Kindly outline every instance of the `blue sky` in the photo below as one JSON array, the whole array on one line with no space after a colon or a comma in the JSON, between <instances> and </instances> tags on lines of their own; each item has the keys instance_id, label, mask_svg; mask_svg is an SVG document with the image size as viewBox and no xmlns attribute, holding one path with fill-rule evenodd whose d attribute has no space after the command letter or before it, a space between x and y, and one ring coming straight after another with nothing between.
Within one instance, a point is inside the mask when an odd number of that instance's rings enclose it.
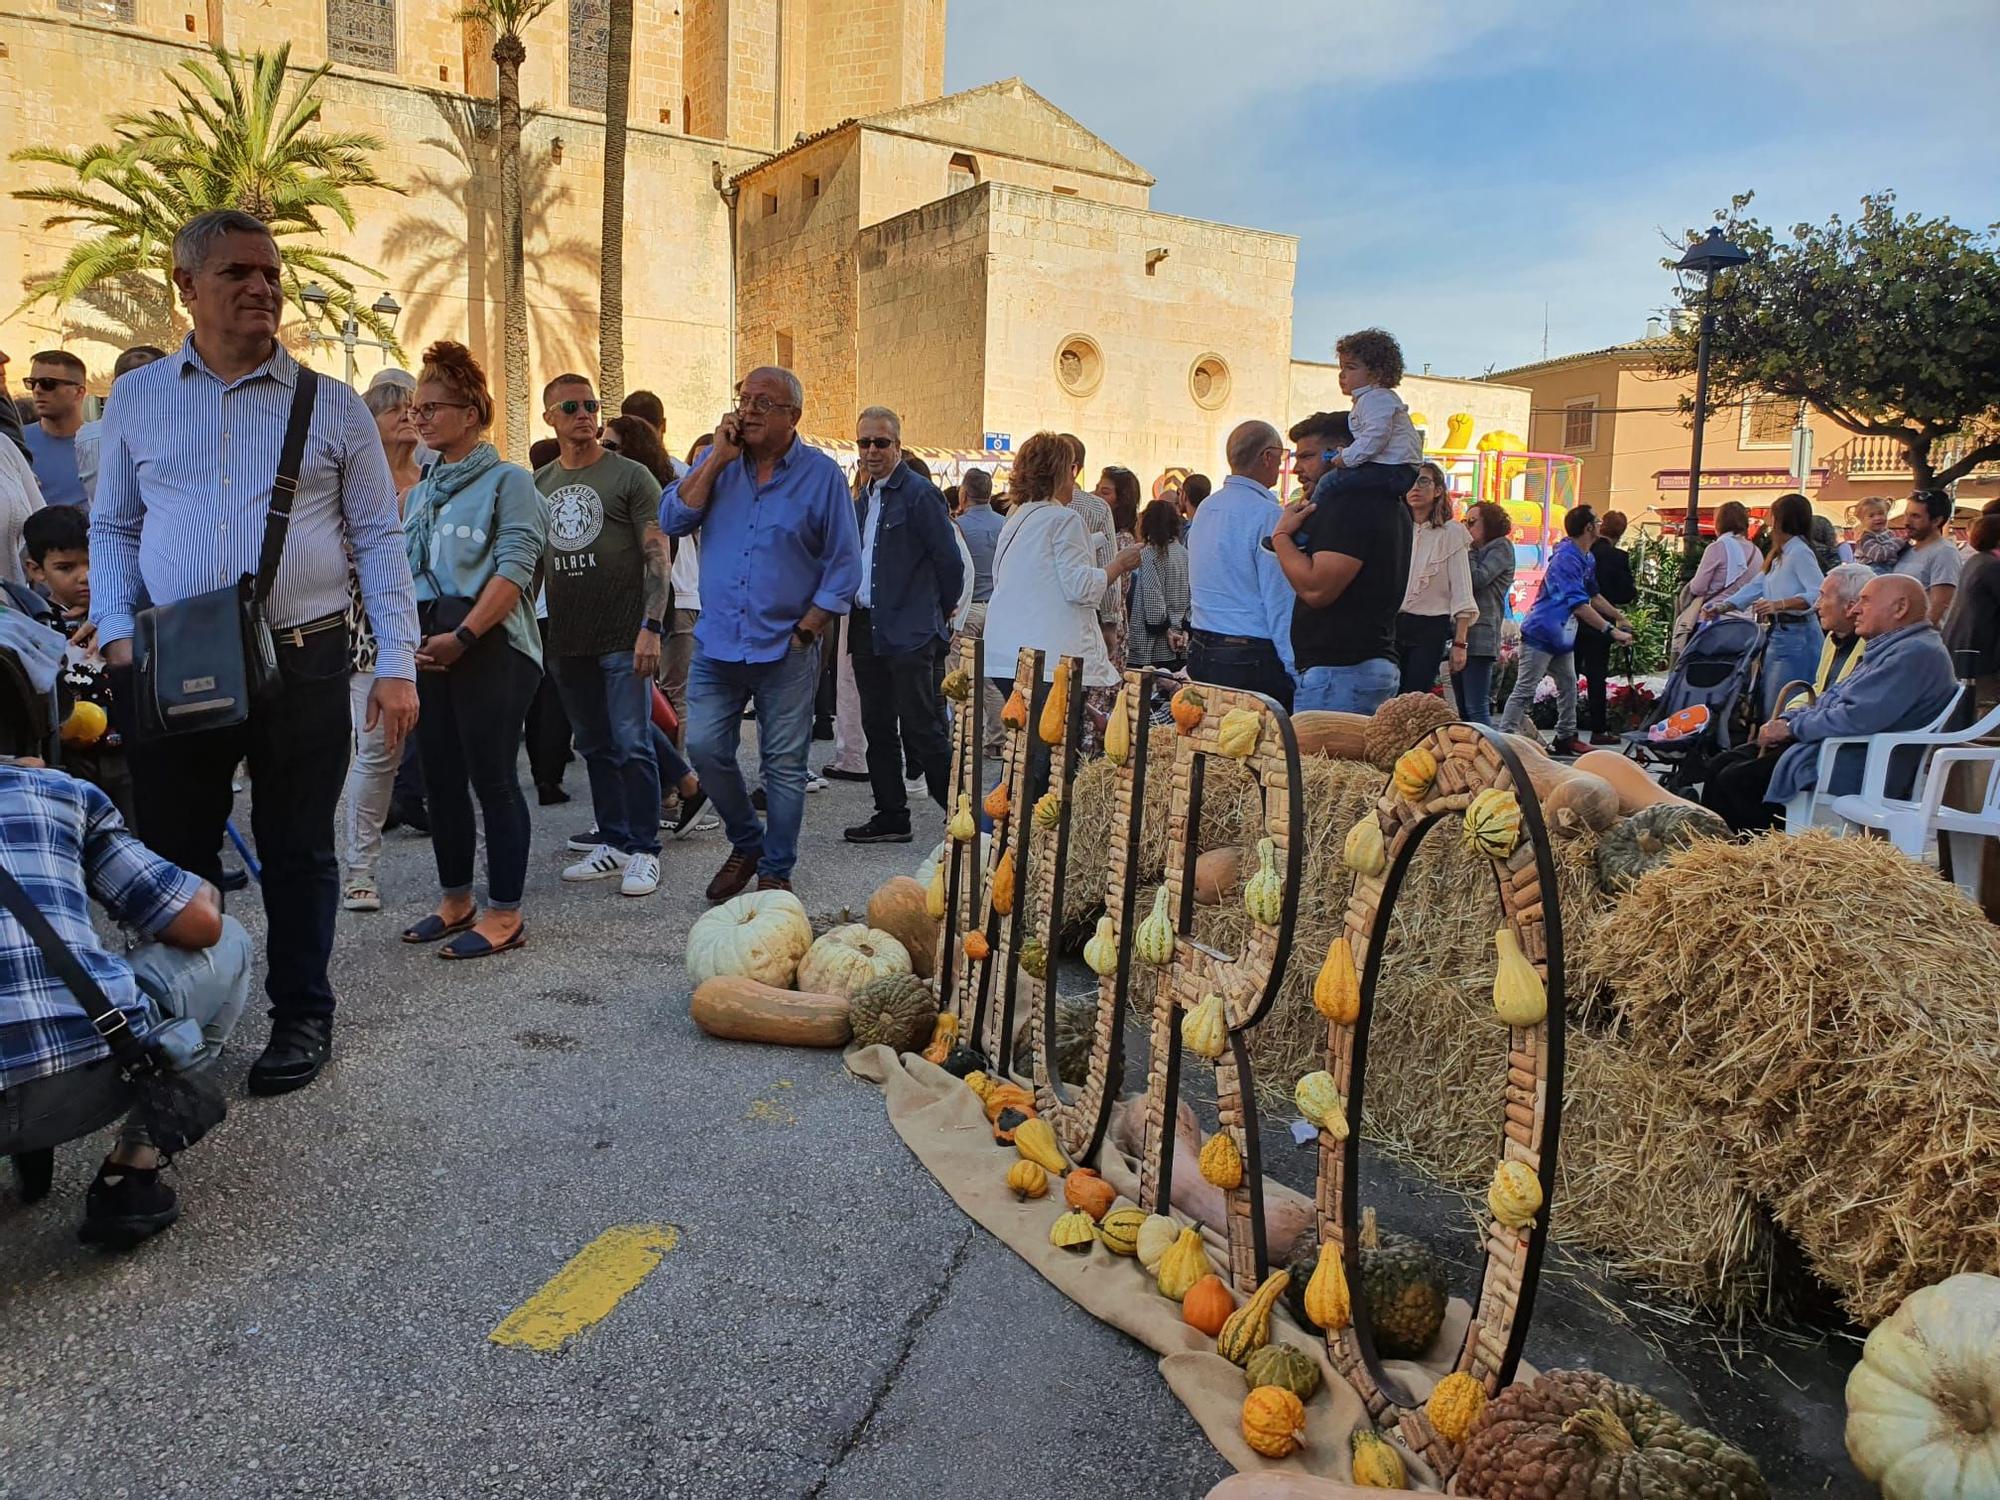
<instances>
[{"instance_id":1,"label":"blue sky","mask_svg":"<svg viewBox=\"0 0 2000 1500\"><path fill-rule=\"evenodd\" d=\"M1671 297L1662 234L1704 224L1738 190L1755 189L1758 216L1778 225L1851 213L1863 192L1894 187L1904 208L1980 226L2000 220L2000 5L1991 0L1617 0L1347 0L951 0L946 84L954 90L1017 74L1156 176L1155 209L1298 234L1294 353L1326 360L1340 332L1378 322L1398 333L1412 367L1468 375L1541 357L1545 314L1551 355L1634 338Z\"/></svg>"}]
</instances>

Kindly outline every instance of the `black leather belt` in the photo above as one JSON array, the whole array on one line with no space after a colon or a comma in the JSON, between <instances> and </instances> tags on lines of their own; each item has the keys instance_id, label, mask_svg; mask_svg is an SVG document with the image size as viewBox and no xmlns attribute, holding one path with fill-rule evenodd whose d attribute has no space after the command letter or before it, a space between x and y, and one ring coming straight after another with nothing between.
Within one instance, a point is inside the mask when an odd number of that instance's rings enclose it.
<instances>
[{"instance_id":1,"label":"black leather belt","mask_svg":"<svg viewBox=\"0 0 2000 1500\"><path fill-rule=\"evenodd\" d=\"M1268 646L1272 644L1268 638L1218 634L1194 627L1190 632L1193 639L1204 644L1217 645Z\"/></svg>"},{"instance_id":2,"label":"black leather belt","mask_svg":"<svg viewBox=\"0 0 2000 1500\"><path fill-rule=\"evenodd\" d=\"M1806 623L1809 617L1803 613L1793 613L1791 614L1775 614L1769 617L1772 623L1782 625L1794 625Z\"/></svg>"}]
</instances>

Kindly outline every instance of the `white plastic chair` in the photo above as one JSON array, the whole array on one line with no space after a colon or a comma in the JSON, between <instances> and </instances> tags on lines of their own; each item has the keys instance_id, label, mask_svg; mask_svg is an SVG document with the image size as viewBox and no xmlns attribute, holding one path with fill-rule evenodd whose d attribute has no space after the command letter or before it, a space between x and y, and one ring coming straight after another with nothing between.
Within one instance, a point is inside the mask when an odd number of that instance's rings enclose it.
<instances>
[{"instance_id":1,"label":"white plastic chair","mask_svg":"<svg viewBox=\"0 0 2000 1500\"><path fill-rule=\"evenodd\" d=\"M1933 755L1939 746L1965 745L2000 727L2000 708L1966 729L1946 732L1941 729L1956 711L1968 688L1960 682L1944 710L1929 723L1912 731L1867 736L1832 738L1820 742L1815 785L1799 792L1786 805L1786 833L1795 836L1814 826L1844 834L1847 824L1832 809L1833 798L1826 794L1841 750L1866 747L1861 791L1853 795L1867 803L1887 803L1886 784L1893 754L1914 747L1918 752L1913 797L1923 798L1927 771Z\"/></svg>"},{"instance_id":2,"label":"white plastic chair","mask_svg":"<svg viewBox=\"0 0 2000 1500\"><path fill-rule=\"evenodd\" d=\"M1880 830L1902 853L1921 860L1933 835L1943 844L1950 839L1953 879L1972 899L1978 900L1981 866L1979 840L2000 837L2000 744L1938 749L1931 758L1921 800L1886 799L1874 802L1853 793L1832 798L1830 811L1849 825ZM1954 766L1986 765L1987 780L1979 808L1968 810L1942 805Z\"/></svg>"}]
</instances>

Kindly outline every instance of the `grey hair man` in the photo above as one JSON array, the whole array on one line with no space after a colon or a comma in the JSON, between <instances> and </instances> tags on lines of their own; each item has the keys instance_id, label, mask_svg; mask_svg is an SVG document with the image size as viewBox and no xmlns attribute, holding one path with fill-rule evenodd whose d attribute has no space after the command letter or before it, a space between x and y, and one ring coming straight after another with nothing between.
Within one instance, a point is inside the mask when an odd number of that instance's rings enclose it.
<instances>
[{"instance_id":1,"label":"grey hair man","mask_svg":"<svg viewBox=\"0 0 2000 1500\"><path fill-rule=\"evenodd\" d=\"M939 692L950 625L964 581L963 563L947 508L936 486L903 461L900 417L886 406L869 406L860 412L855 429L861 487L855 499L861 547L861 577L847 632L875 803L871 819L845 830L845 839L856 843L909 842L912 836L904 756L920 767L930 796L942 808L946 806L951 756Z\"/></svg>"},{"instance_id":2,"label":"grey hair man","mask_svg":"<svg viewBox=\"0 0 2000 1500\"><path fill-rule=\"evenodd\" d=\"M327 971L340 892L334 825L351 740L347 614L350 556L378 653L364 728L383 727L392 756L416 721L416 614L398 501L374 418L355 390L302 370L277 339L285 296L279 249L266 226L248 214L226 209L194 218L175 236L174 280L194 329L177 352L123 376L104 420L91 534L92 618L112 674L114 702L132 712L132 639L142 580L153 606L167 606L257 573L283 443L300 383L311 381L307 440L267 606L285 689L280 699L252 704L243 724L192 734L148 738L123 725L133 779L137 832L147 845L180 867L217 882L234 768L248 758L268 932L269 1043L249 1073L251 1091L275 1094L310 1084L330 1057L335 999Z\"/></svg>"},{"instance_id":3,"label":"grey hair man","mask_svg":"<svg viewBox=\"0 0 2000 1500\"><path fill-rule=\"evenodd\" d=\"M1283 438L1272 423L1253 419L1240 424L1229 434L1224 453L1231 473L1202 506L1187 532L1191 606L1190 675L1199 680L1263 693L1289 709L1294 687L1290 623L1295 599L1274 554L1264 545L1282 510L1273 488L1280 475L1286 452Z\"/></svg>"}]
</instances>

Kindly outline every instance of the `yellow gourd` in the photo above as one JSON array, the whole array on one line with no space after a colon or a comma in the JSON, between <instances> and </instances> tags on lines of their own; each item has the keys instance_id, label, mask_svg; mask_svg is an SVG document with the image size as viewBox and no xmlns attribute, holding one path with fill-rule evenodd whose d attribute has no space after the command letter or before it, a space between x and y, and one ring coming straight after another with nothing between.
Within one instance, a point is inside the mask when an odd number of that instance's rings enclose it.
<instances>
[{"instance_id":1,"label":"yellow gourd","mask_svg":"<svg viewBox=\"0 0 2000 1500\"><path fill-rule=\"evenodd\" d=\"M1428 793L1437 775L1437 763L1431 751L1422 746L1414 746L1399 756L1392 773L1392 783L1396 791L1410 801L1418 801Z\"/></svg>"},{"instance_id":2,"label":"yellow gourd","mask_svg":"<svg viewBox=\"0 0 2000 1500\"><path fill-rule=\"evenodd\" d=\"M1351 1305L1341 1252L1337 1245L1327 1245L1322 1251L1304 1294L1304 1307L1307 1317L1323 1331L1331 1333L1347 1328L1351 1322Z\"/></svg>"},{"instance_id":3,"label":"yellow gourd","mask_svg":"<svg viewBox=\"0 0 2000 1500\"><path fill-rule=\"evenodd\" d=\"M1004 820L1011 809L1011 801L1009 789L1006 781L1002 779L986 796L982 805L986 814L997 822Z\"/></svg>"},{"instance_id":4,"label":"yellow gourd","mask_svg":"<svg viewBox=\"0 0 2000 1500\"><path fill-rule=\"evenodd\" d=\"M994 911L1003 915L1010 914L1014 906L1016 894L1016 879L1014 851L1010 848L1002 856L992 881L991 902Z\"/></svg>"},{"instance_id":5,"label":"yellow gourd","mask_svg":"<svg viewBox=\"0 0 2000 1500\"><path fill-rule=\"evenodd\" d=\"M1346 1139L1348 1132L1345 1103L1331 1074L1323 1069L1302 1076L1295 1087L1295 1102L1304 1118L1336 1139Z\"/></svg>"},{"instance_id":6,"label":"yellow gourd","mask_svg":"<svg viewBox=\"0 0 2000 1500\"><path fill-rule=\"evenodd\" d=\"M1351 1026L1358 1020L1360 1012L1360 985L1349 939L1343 933L1330 943L1326 957L1314 981L1312 996L1315 1009L1331 1023Z\"/></svg>"},{"instance_id":7,"label":"yellow gourd","mask_svg":"<svg viewBox=\"0 0 2000 1500\"><path fill-rule=\"evenodd\" d=\"M1118 947L1112 917L1107 914L1099 917L1093 936L1084 944L1083 957L1088 967L1099 976L1108 976L1116 970L1118 955Z\"/></svg>"},{"instance_id":8,"label":"yellow gourd","mask_svg":"<svg viewBox=\"0 0 2000 1500\"><path fill-rule=\"evenodd\" d=\"M1001 714L1001 723L1009 730L1019 731L1026 728L1028 712L1021 686L1017 683L1004 705Z\"/></svg>"},{"instance_id":9,"label":"yellow gourd","mask_svg":"<svg viewBox=\"0 0 2000 1500\"><path fill-rule=\"evenodd\" d=\"M1131 1257L1136 1256L1138 1234L1147 1217L1142 1210L1136 1208L1115 1209L1101 1217L1098 1226L1098 1237L1108 1250L1118 1256Z\"/></svg>"},{"instance_id":10,"label":"yellow gourd","mask_svg":"<svg viewBox=\"0 0 2000 1500\"><path fill-rule=\"evenodd\" d=\"M945 872L945 860L941 857L936 863L931 881L926 889L925 908L928 915L934 920L942 920L947 910L948 895Z\"/></svg>"},{"instance_id":11,"label":"yellow gourd","mask_svg":"<svg viewBox=\"0 0 2000 1500\"><path fill-rule=\"evenodd\" d=\"M958 1035L958 1018L955 1013L947 1011L939 1014L934 1023L930 1041L921 1054L924 1060L941 1066L950 1053Z\"/></svg>"},{"instance_id":12,"label":"yellow gourd","mask_svg":"<svg viewBox=\"0 0 2000 1500\"><path fill-rule=\"evenodd\" d=\"M1104 751L1106 759L1115 766L1123 766L1130 755L1131 733L1128 721L1130 710L1130 688L1121 686L1107 721L1104 737Z\"/></svg>"},{"instance_id":13,"label":"yellow gourd","mask_svg":"<svg viewBox=\"0 0 2000 1500\"><path fill-rule=\"evenodd\" d=\"M1147 1216L1138 1231L1136 1244L1137 1256L1142 1267L1148 1272L1156 1275L1163 1257L1178 1241L1182 1226L1170 1216L1154 1214Z\"/></svg>"},{"instance_id":14,"label":"yellow gourd","mask_svg":"<svg viewBox=\"0 0 2000 1500\"><path fill-rule=\"evenodd\" d=\"M1372 1430L1358 1429L1351 1434L1350 1443L1354 1479L1357 1486L1400 1490L1409 1488L1407 1470L1401 1455Z\"/></svg>"},{"instance_id":15,"label":"yellow gourd","mask_svg":"<svg viewBox=\"0 0 2000 1500\"><path fill-rule=\"evenodd\" d=\"M1039 829L1052 829L1060 822L1063 805L1061 795L1051 790L1037 800L1033 812L1034 823Z\"/></svg>"},{"instance_id":16,"label":"yellow gourd","mask_svg":"<svg viewBox=\"0 0 2000 1500\"><path fill-rule=\"evenodd\" d=\"M1531 1226L1544 1201L1539 1178L1533 1170L1518 1161L1504 1160L1496 1168L1487 1198L1489 1208L1497 1221L1510 1228L1521 1229Z\"/></svg>"},{"instance_id":17,"label":"yellow gourd","mask_svg":"<svg viewBox=\"0 0 2000 1500\"><path fill-rule=\"evenodd\" d=\"M1503 860L1511 855L1518 843L1521 825L1521 811L1516 794L1511 789L1487 788L1479 792L1464 811L1463 842L1469 850Z\"/></svg>"},{"instance_id":18,"label":"yellow gourd","mask_svg":"<svg viewBox=\"0 0 2000 1500\"><path fill-rule=\"evenodd\" d=\"M1049 1236L1050 1242L1054 1246L1080 1255L1088 1252L1096 1242L1096 1225L1090 1216L1079 1211L1070 1211L1060 1216L1052 1225Z\"/></svg>"},{"instance_id":19,"label":"yellow gourd","mask_svg":"<svg viewBox=\"0 0 2000 1500\"><path fill-rule=\"evenodd\" d=\"M1209 993L1182 1019L1181 1038L1184 1046L1197 1055L1210 1060L1222 1057L1226 1047L1227 1029L1222 1000L1219 994Z\"/></svg>"},{"instance_id":20,"label":"yellow gourd","mask_svg":"<svg viewBox=\"0 0 2000 1500\"><path fill-rule=\"evenodd\" d=\"M1289 1285L1291 1279L1289 1271L1281 1269L1267 1277L1245 1304L1228 1318L1217 1337L1217 1351L1239 1366L1245 1365L1251 1354L1270 1341L1272 1308Z\"/></svg>"},{"instance_id":21,"label":"yellow gourd","mask_svg":"<svg viewBox=\"0 0 2000 1500\"><path fill-rule=\"evenodd\" d=\"M964 667L957 667L947 674L939 685L944 696L955 702L965 702L969 700L971 689L971 680L969 672Z\"/></svg>"},{"instance_id":22,"label":"yellow gourd","mask_svg":"<svg viewBox=\"0 0 2000 1500\"><path fill-rule=\"evenodd\" d=\"M966 1085L981 1101L982 1105L995 1086L995 1080L983 1070L976 1070L965 1075L964 1081Z\"/></svg>"},{"instance_id":23,"label":"yellow gourd","mask_svg":"<svg viewBox=\"0 0 2000 1500\"><path fill-rule=\"evenodd\" d=\"M1038 727L1039 736L1045 745L1056 746L1063 742L1070 701L1070 661L1065 657L1057 665L1047 694Z\"/></svg>"},{"instance_id":24,"label":"yellow gourd","mask_svg":"<svg viewBox=\"0 0 2000 1500\"><path fill-rule=\"evenodd\" d=\"M1066 1173L1069 1165L1062 1153L1051 1125L1037 1115L1016 1128L1013 1144L1019 1156L1025 1161L1033 1163L1047 1173L1060 1177Z\"/></svg>"},{"instance_id":25,"label":"yellow gourd","mask_svg":"<svg viewBox=\"0 0 2000 1500\"><path fill-rule=\"evenodd\" d=\"M961 793L958 799L957 808L948 825L948 833L951 839L961 842L969 841L978 830L972 809L970 795Z\"/></svg>"},{"instance_id":26,"label":"yellow gourd","mask_svg":"<svg viewBox=\"0 0 2000 1500\"><path fill-rule=\"evenodd\" d=\"M1386 865L1386 850L1383 835L1377 819L1371 814L1364 813L1349 832L1343 847L1343 864L1366 878L1380 874Z\"/></svg>"},{"instance_id":27,"label":"yellow gourd","mask_svg":"<svg viewBox=\"0 0 2000 1500\"><path fill-rule=\"evenodd\" d=\"M1462 1371L1449 1374L1436 1385L1425 1404L1425 1411L1434 1430L1449 1443L1456 1444L1463 1442L1485 1407L1487 1395L1484 1385L1474 1376Z\"/></svg>"},{"instance_id":28,"label":"yellow gourd","mask_svg":"<svg viewBox=\"0 0 2000 1500\"><path fill-rule=\"evenodd\" d=\"M1019 1200L1025 1201L1044 1197L1048 1190L1048 1175L1045 1169L1035 1162L1026 1159L1016 1161L1009 1169L1006 1180L1009 1188ZM1017 1127L1016 1144L1018 1149L1020 1131Z\"/></svg>"},{"instance_id":29,"label":"yellow gourd","mask_svg":"<svg viewBox=\"0 0 2000 1500\"><path fill-rule=\"evenodd\" d=\"M1301 1448L1304 1425L1304 1406L1299 1397L1290 1390L1277 1386L1261 1386L1251 1390L1246 1397L1240 1418L1240 1427L1246 1443L1257 1453L1272 1459L1285 1459Z\"/></svg>"},{"instance_id":30,"label":"yellow gourd","mask_svg":"<svg viewBox=\"0 0 2000 1500\"><path fill-rule=\"evenodd\" d=\"M1522 952L1511 928L1503 927L1494 933L1498 959L1493 990L1493 1000L1498 1016L1511 1027L1530 1027L1540 1024L1547 1016L1546 989L1539 973Z\"/></svg>"},{"instance_id":31,"label":"yellow gourd","mask_svg":"<svg viewBox=\"0 0 2000 1500\"><path fill-rule=\"evenodd\" d=\"M1152 911L1140 924L1135 935L1135 951L1140 958L1152 964L1163 965L1171 961L1174 954L1176 933L1168 914L1168 890L1163 884L1157 891Z\"/></svg>"},{"instance_id":32,"label":"yellow gourd","mask_svg":"<svg viewBox=\"0 0 2000 1500\"><path fill-rule=\"evenodd\" d=\"M1253 919L1266 926L1277 926L1282 918L1284 901L1284 883L1275 865L1275 840L1266 837L1259 840L1257 846L1259 869L1245 882L1243 899L1245 908Z\"/></svg>"},{"instance_id":33,"label":"yellow gourd","mask_svg":"<svg viewBox=\"0 0 2000 1500\"><path fill-rule=\"evenodd\" d=\"M1212 1268L1199 1231L1191 1226L1182 1229L1174 1243L1161 1258L1156 1273L1157 1285L1161 1294L1178 1303L1201 1277L1211 1273Z\"/></svg>"},{"instance_id":34,"label":"yellow gourd","mask_svg":"<svg viewBox=\"0 0 2000 1500\"><path fill-rule=\"evenodd\" d=\"M1235 1189L1243 1184L1244 1166L1241 1154L1232 1137L1225 1131L1217 1131L1203 1147L1199 1154L1198 1167L1203 1179L1226 1191Z\"/></svg>"},{"instance_id":35,"label":"yellow gourd","mask_svg":"<svg viewBox=\"0 0 2000 1500\"><path fill-rule=\"evenodd\" d=\"M1262 729L1262 716L1253 710L1235 709L1225 714L1218 727L1218 748L1222 754L1239 759L1246 759L1255 752Z\"/></svg>"}]
</instances>

